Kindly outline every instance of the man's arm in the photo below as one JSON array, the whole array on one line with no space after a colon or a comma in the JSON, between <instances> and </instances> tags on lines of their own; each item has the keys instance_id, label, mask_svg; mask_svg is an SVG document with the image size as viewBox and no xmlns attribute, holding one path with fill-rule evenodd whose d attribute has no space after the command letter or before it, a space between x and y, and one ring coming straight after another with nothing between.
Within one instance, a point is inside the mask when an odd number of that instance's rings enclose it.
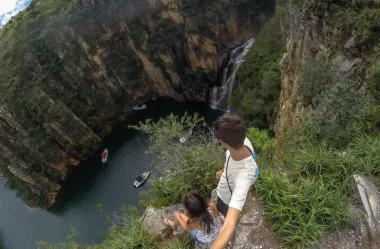
<instances>
[{"instance_id":1,"label":"man's arm","mask_svg":"<svg viewBox=\"0 0 380 249\"><path fill-rule=\"evenodd\" d=\"M239 220L239 216L244 205L251 185L254 182L253 173L245 174L248 172L242 172L241 176L237 177L236 182L235 188L233 192L229 206L228 212L221 230L211 249L223 249L227 244L234 232Z\"/></svg>"},{"instance_id":2,"label":"man's arm","mask_svg":"<svg viewBox=\"0 0 380 249\"><path fill-rule=\"evenodd\" d=\"M223 249L228 243L233 234L238 223L239 217L241 211L238 210L234 208L229 208L228 211L227 216L225 219L224 223L218 236L214 242L211 248L212 249Z\"/></svg>"}]
</instances>

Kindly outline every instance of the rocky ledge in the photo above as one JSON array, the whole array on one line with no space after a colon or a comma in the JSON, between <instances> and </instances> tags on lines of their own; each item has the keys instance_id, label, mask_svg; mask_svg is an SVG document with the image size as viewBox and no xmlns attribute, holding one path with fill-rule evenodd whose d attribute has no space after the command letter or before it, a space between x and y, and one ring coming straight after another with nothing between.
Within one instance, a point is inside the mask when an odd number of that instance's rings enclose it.
<instances>
[{"instance_id":1,"label":"rocky ledge","mask_svg":"<svg viewBox=\"0 0 380 249\"><path fill-rule=\"evenodd\" d=\"M379 248L380 242L380 189L369 179L362 176L354 176L358 186L358 195L363 202L358 205L352 206L352 220L347 227L338 231L330 231L314 246L310 249L375 249ZM282 248L282 244L277 238L271 230L270 226L265 217L265 212L262 203L255 193L250 193L242 213L240 221L235 234L226 248L230 249L277 249ZM170 240L174 238L182 238L188 235L183 229L179 227L174 230L164 224L163 219L167 217L173 217L174 210L184 210L181 204L162 208L148 207L143 216L144 224L148 230L156 233L162 240ZM196 244L195 249L207 249L211 247L206 245ZM213 191L211 200L216 200L216 191Z\"/></svg>"}]
</instances>

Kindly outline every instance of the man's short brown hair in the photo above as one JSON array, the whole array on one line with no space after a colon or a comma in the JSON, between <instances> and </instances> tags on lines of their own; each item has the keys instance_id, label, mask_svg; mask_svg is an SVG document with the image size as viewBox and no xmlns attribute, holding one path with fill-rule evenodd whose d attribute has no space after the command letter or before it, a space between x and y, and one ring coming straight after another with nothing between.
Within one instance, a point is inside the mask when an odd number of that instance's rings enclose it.
<instances>
[{"instance_id":1,"label":"man's short brown hair","mask_svg":"<svg viewBox=\"0 0 380 249\"><path fill-rule=\"evenodd\" d=\"M223 140L228 145L235 149L239 149L244 146L244 142L246 135L246 127L243 120L239 116L227 113L217 118L213 125L215 133L215 136L219 139Z\"/></svg>"}]
</instances>

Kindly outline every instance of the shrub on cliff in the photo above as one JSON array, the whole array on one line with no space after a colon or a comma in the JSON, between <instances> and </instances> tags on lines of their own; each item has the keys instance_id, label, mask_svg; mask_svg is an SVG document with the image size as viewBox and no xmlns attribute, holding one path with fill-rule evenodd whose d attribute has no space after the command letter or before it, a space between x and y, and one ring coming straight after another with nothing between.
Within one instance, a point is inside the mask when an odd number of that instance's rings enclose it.
<instances>
[{"instance_id":1,"label":"shrub on cliff","mask_svg":"<svg viewBox=\"0 0 380 249\"><path fill-rule=\"evenodd\" d=\"M190 116L186 114L182 117L171 114L165 118L161 118L157 123L150 120L132 127L148 134L150 143L148 152L158 155L154 162L157 179L150 180L152 187L150 192L145 194L147 198L143 202L144 205L151 205L160 206L181 201L182 195L187 192L196 191L205 196L209 196L212 189L216 187L215 172L223 166L223 151L214 138L210 129L198 115ZM186 138L186 142L182 144L179 138Z\"/></svg>"},{"instance_id":2,"label":"shrub on cliff","mask_svg":"<svg viewBox=\"0 0 380 249\"><path fill-rule=\"evenodd\" d=\"M299 93L306 107L313 107L300 116L304 121L301 127L294 129L290 132L293 146L297 141L308 140L313 144L323 143L322 142L337 148L342 148L348 145L351 141L362 133L370 133L378 130L376 126L380 117L379 112L380 107L372 97L371 94L366 93L363 89L359 89L358 83L354 81L341 76L333 68L331 64L325 61L311 59L302 66Z\"/></svg>"}]
</instances>

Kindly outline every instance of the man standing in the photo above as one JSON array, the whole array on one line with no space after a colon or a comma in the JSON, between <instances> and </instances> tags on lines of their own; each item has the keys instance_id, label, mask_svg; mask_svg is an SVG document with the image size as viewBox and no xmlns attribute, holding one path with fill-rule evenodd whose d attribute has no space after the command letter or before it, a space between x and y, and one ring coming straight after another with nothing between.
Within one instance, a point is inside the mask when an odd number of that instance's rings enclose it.
<instances>
[{"instance_id":1,"label":"man standing","mask_svg":"<svg viewBox=\"0 0 380 249\"><path fill-rule=\"evenodd\" d=\"M217 207L220 213L224 214L225 221L221 230L211 249L223 249L227 244L234 232L239 220L239 217L245 203L249 189L258 176L259 172L255 159L255 155L252 144L246 137L246 128L244 123L240 117L228 113L219 117L214 123L214 134L216 138L220 140L222 147L226 148L226 161L223 169L217 172L216 176L219 181L217 189L218 200L217 201Z\"/></svg>"}]
</instances>

